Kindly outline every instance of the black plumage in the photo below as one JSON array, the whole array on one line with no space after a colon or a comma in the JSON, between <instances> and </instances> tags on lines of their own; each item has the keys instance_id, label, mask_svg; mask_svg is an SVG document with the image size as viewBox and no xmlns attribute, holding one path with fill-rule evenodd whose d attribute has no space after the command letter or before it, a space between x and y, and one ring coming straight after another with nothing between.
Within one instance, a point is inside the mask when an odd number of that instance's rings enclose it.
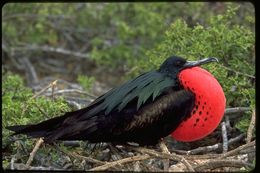
<instances>
[{"instance_id":1,"label":"black plumage","mask_svg":"<svg viewBox=\"0 0 260 173\"><path fill-rule=\"evenodd\" d=\"M174 56L169 58L162 64L158 70L145 73L131 80L120 86L109 91L95 100L87 107L73 112L69 112L62 116L50 119L35 125L13 126L6 127L16 133L14 134L25 134L32 137L44 137L45 142L52 142L56 140L87 140L91 142L113 142L117 143L136 142L142 145L151 145L155 144L162 138L170 134L181 122L185 117L189 116L194 105L195 99L194 94L188 90L184 90L180 84L177 75L182 69L198 65L187 61L179 57Z\"/></svg>"}]
</instances>

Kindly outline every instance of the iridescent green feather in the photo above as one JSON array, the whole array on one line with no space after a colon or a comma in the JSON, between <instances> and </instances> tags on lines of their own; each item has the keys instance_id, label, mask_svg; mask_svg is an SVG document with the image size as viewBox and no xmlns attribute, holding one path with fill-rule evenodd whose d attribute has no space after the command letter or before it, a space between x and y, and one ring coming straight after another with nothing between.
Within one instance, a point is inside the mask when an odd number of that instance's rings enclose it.
<instances>
[{"instance_id":1,"label":"iridescent green feather","mask_svg":"<svg viewBox=\"0 0 260 173\"><path fill-rule=\"evenodd\" d=\"M171 78L167 77L163 74L156 71L153 71L143 74L136 78L131 80L119 87L111 90L94 101L91 105L97 104L94 108L89 111L90 112L88 113L93 115L99 112L104 110L105 114L109 114L112 110L116 110L121 111L127 104L133 100L133 99L138 98L137 106L137 110L139 109L141 105L143 105L152 95L153 99L153 100L157 97L167 88L171 86L174 86L175 82Z\"/></svg>"}]
</instances>

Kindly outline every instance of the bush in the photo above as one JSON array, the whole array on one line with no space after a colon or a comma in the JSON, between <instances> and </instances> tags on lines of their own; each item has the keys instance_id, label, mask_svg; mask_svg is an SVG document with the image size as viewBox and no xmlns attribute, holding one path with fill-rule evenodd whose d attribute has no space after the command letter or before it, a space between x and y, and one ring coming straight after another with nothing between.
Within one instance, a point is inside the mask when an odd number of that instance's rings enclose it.
<instances>
[{"instance_id":1,"label":"bush","mask_svg":"<svg viewBox=\"0 0 260 173\"><path fill-rule=\"evenodd\" d=\"M4 127L8 126L15 125L21 125L38 123L41 121L46 120L52 117L59 116L66 112L68 112L70 109L63 98L59 97L54 100L41 96L34 99L30 99L33 95L32 90L24 86L22 78L20 76L8 73L3 76L2 81L2 124L3 130L2 129L3 140L3 147L7 141L8 143L8 136L12 133Z\"/></svg>"}]
</instances>

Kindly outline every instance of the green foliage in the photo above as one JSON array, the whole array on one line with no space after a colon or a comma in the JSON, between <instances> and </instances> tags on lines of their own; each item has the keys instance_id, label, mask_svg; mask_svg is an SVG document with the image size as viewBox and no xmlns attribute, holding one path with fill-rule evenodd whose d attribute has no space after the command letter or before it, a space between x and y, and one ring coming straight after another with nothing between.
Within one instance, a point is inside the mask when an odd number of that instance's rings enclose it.
<instances>
[{"instance_id":1,"label":"green foliage","mask_svg":"<svg viewBox=\"0 0 260 173\"><path fill-rule=\"evenodd\" d=\"M229 6L227 12L222 15L212 16L209 21L209 26L206 27L198 23L195 27L189 27L185 21L181 19L175 21L165 33L166 38L153 49L146 52L148 59L142 59L143 61L137 66L136 71L147 71L158 67L164 59L172 55L182 56L190 60L194 60L205 57L216 57L220 60L220 64L213 63L203 67L208 70L218 79L224 90L227 101L227 107L244 106L251 106L253 110L255 107L255 96L254 79L253 79L247 75L254 76L255 72L254 63L255 56L254 51L255 35L248 27L236 24L232 24L230 21L234 18L239 7L235 7ZM248 124L248 118L242 121L237 127L243 131Z\"/></svg>"},{"instance_id":2,"label":"green foliage","mask_svg":"<svg viewBox=\"0 0 260 173\"><path fill-rule=\"evenodd\" d=\"M95 78L93 77L88 77L83 75L79 75L77 79L77 82L82 86L84 90L88 91L92 89L90 88L92 88L95 81Z\"/></svg>"},{"instance_id":3,"label":"green foliage","mask_svg":"<svg viewBox=\"0 0 260 173\"><path fill-rule=\"evenodd\" d=\"M6 126L15 125L20 125L37 123L44 120L48 119L52 117L58 116L70 110L64 99L60 97L53 100L43 97L38 97L34 99L30 99L33 95L32 90L24 86L22 78L19 76L8 73L2 77L2 123L3 131L2 129L3 141L4 144L8 140L8 136L11 134L9 130L5 129Z\"/></svg>"}]
</instances>

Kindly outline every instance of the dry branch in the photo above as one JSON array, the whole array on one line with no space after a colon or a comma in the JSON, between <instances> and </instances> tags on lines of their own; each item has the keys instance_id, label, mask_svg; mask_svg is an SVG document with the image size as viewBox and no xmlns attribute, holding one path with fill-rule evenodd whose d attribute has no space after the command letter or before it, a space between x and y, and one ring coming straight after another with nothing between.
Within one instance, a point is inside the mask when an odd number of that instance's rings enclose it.
<instances>
[{"instance_id":1,"label":"dry branch","mask_svg":"<svg viewBox=\"0 0 260 173\"><path fill-rule=\"evenodd\" d=\"M228 150L228 142L227 131L225 122L222 122L221 125L222 129L222 133L223 145L223 153L227 152Z\"/></svg>"},{"instance_id":2,"label":"dry branch","mask_svg":"<svg viewBox=\"0 0 260 173\"><path fill-rule=\"evenodd\" d=\"M163 153L165 153L170 154L170 153L167 147L163 141L163 139L159 144L160 147ZM169 159L163 159L164 169L164 171L168 171L169 169Z\"/></svg>"},{"instance_id":3,"label":"dry branch","mask_svg":"<svg viewBox=\"0 0 260 173\"><path fill-rule=\"evenodd\" d=\"M222 159L226 157L234 155L238 153L242 150L244 149L255 145L255 141L251 141L253 142L248 143L238 147L239 148L237 148L226 153L221 154L219 158L220 159Z\"/></svg>"},{"instance_id":4,"label":"dry branch","mask_svg":"<svg viewBox=\"0 0 260 173\"><path fill-rule=\"evenodd\" d=\"M52 82L47 86L42 89L42 90L33 95L30 99L34 99L35 98L41 94L45 91L50 88L54 85L56 84L57 80L56 80Z\"/></svg>"},{"instance_id":5,"label":"dry branch","mask_svg":"<svg viewBox=\"0 0 260 173\"><path fill-rule=\"evenodd\" d=\"M172 153L171 154L158 152L153 150L148 149L140 147L134 147L128 146L130 149L146 154L152 155L159 158L168 159L181 162L182 163L187 167L188 171L190 171L194 172L194 170L192 166L190 164L183 156Z\"/></svg>"},{"instance_id":6,"label":"dry branch","mask_svg":"<svg viewBox=\"0 0 260 173\"><path fill-rule=\"evenodd\" d=\"M51 53L56 53L68 56L72 56L82 59L87 59L89 56L89 54L85 53L76 52L64 49L65 48L56 47L52 47L44 45L42 46L32 45L28 45L23 47L18 47L12 48L12 51L22 51L26 50L31 51L41 51Z\"/></svg>"},{"instance_id":7,"label":"dry branch","mask_svg":"<svg viewBox=\"0 0 260 173\"><path fill-rule=\"evenodd\" d=\"M195 149L187 151L181 150L172 150L175 152L180 154L189 155L191 156L196 154L203 153L207 153L217 150L221 148L223 144L222 143L218 143L210 146L199 147ZM240 135L234 138L232 138L228 141L228 145L232 145L232 144L237 142L241 140L245 137L245 134L240 134Z\"/></svg>"},{"instance_id":8,"label":"dry branch","mask_svg":"<svg viewBox=\"0 0 260 173\"><path fill-rule=\"evenodd\" d=\"M253 110L251 118L250 124L248 128L246 142L249 143L251 141L253 132L255 125L255 110Z\"/></svg>"},{"instance_id":9,"label":"dry branch","mask_svg":"<svg viewBox=\"0 0 260 173\"><path fill-rule=\"evenodd\" d=\"M42 138L40 138L37 142L33 150L30 154L30 156L26 164L27 167L29 167L33 160L35 155L39 148L42 143L44 142Z\"/></svg>"},{"instance_id":10,"label":"dry branch","mask_svg":"<svg viewBox=\"0 0 260 173\"><path fill-rule=\"evenodd\" d=\"M235 167L239 168L244 167L248 167L252 168L253 166L254 165L244 162L245 161L235 160L226 159L224 160L211 160L203 164L199 165L194 168L197 171L206 171L208 169L212 170L217 168L230 167Z\"/></svg>"},{"instance_id":11,"label":"dry branch","mask_svg":"<svg viewBox=\"0 0 260 173\"><path fill-rule=\"evenodd\" d=\"M142 155L138 156L134 156L118 160L111 162L109 162L101 166L96 167L89 170L90 171L103 171L109 169L111 167L115 167L113 166L122 164L126 163L131 162L142 160L144 160L150 158L150 156L148 155Z\"/></svg>"},{"instance_id":12,"label":"dry branch","mask_svg":"<svg viewBox=\"0 0 260 173\"><path fill-rule=\"evenodd\" d=\"M232 108L227 108L225 109L225 113L223 114L227 115L232 114L242 113L248 111L252 110L251 109L250 107L236 107Z\"/></svg>"}]
</instances>

